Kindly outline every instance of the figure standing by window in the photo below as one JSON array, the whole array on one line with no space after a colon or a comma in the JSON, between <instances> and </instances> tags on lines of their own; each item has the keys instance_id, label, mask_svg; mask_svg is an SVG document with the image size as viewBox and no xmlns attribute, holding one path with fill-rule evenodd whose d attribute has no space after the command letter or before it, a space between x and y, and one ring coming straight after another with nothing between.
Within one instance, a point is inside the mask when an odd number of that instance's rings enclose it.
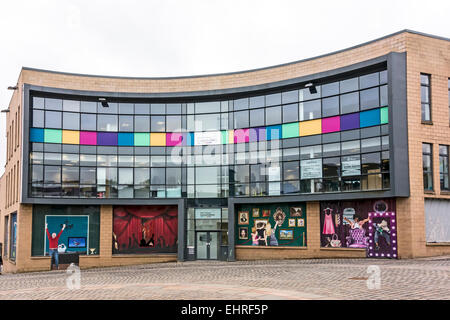
<instances>
[{"instance_id":1,"label":"figure standing by window","mask_svg":"<svg viewBox=\"0 0 450 320\"><path fill-rule=\"evenodd\" d=\"M66 226L64 223L63 226L61 230L57 236L55 232L50 235L50 234L48 230L48 225L46 222L45 228L47 235L49 243L49 254L52 260L52 258L54 258L56 269L58 269L59 263L58 249L58 245L59 239L62 233ZM51 269L53 264L51 259Z\"/></svg>"}]
</instances>

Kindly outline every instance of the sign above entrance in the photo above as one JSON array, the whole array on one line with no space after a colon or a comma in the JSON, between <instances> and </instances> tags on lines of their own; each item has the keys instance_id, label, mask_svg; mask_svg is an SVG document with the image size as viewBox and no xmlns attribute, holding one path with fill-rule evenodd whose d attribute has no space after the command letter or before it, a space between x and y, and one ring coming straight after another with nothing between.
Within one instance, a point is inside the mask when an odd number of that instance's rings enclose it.
<instances>
[{"instance_id":1,"label":"sign above entrance","mask_svg":"<svg viewBox=\"0 0 450 320\"><path fill-rule=\"evenodd\" d=\"M195 209L195 218L198 219L220 219L221 217L221 209L219 208L203 208L199 209Z\"/></svg>"}]
</instances>

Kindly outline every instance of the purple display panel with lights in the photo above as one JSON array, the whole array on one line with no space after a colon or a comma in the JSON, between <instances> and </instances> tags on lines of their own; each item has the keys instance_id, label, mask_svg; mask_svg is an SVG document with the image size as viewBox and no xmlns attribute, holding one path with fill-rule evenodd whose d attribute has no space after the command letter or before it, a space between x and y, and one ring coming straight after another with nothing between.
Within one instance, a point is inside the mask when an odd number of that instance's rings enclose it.
<instances>
[{"instance_id":1,"label":"purple display panel with lights","mask_svg":"<svg viewBox=\"0 0 450 320\"><path fill-rule=\"evenodd\" d=\"M396 259L398 258L397 247L397 221L395 212L386 212L382 213L378 212L369 212L368 216L369 220L368 222L369 240L369 245L367 249L367 254L369 258L391 258Z\"/></svg>"}]
</instances>

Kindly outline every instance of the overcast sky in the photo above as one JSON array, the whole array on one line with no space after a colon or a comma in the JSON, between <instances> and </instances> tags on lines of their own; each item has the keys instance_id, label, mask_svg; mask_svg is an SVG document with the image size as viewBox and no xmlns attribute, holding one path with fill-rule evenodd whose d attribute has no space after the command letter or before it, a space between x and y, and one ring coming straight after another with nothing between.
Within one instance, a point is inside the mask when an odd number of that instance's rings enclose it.
<instances>
[{"instance_id":1,"label":"overcast sky","mask_svg":"<svg viewBox=\"0 0 450 320\"><path fill-rule=\"evenodd\" d=\"M22 66L77 73L124 76L149 77L179 76L231 72L264 67L316 56L349 47L405 29L409 29L450 38L450 0L366 1L359 0L319 1L212 0L193 1L149 0L145 1L83 0L76 1L46 0L21 1L0 1L0 110L8 106L12 92L7 90L7 86L15 85ZM0 174L4 172L6 142L5 113L0 113Z\"/></svg>"}]
</instances>

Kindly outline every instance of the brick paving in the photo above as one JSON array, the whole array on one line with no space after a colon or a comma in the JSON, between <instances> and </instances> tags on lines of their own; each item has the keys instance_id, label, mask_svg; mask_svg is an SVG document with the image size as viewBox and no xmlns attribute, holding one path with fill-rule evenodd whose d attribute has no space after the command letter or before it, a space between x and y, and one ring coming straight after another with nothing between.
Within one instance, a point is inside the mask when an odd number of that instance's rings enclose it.
<instances>
[{"instance_id":1,"label":"brick paving","mask_svg":"<svg viewBox=\"0 0 450 320\"><path fill-rule=\"evenodd\" d=\"M274 299L314 300L331 299L347 300L376 299L441 299L450 300L450 256L446 257L408 260L342 259L241 261L235 262L201 261L183 262L81 270L81 289L69 290L66 285L66 279L70 276L64 271L39 272L22 274L4 274L0 276L0 300L29 299L84 299L95 300L128 299L136 300L149 299L157 300L174 299L204 300L217 299L259 300ZM370 265L379 266L381 274L380 289L368 289L366 281L370 275L367 271Z\"/></svg>"}]
</instances>

